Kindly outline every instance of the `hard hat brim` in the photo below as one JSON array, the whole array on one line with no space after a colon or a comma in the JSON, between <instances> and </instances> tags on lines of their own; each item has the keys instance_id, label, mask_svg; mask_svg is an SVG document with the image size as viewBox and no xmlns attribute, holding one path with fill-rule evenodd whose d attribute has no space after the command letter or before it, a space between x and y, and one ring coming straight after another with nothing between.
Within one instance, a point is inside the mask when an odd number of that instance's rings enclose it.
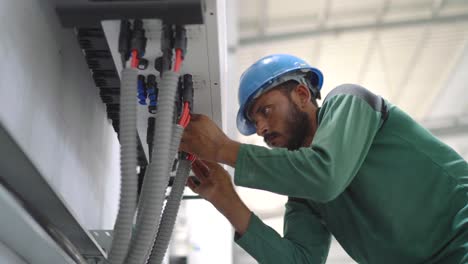
<instances>
[{"instance_id":1,"label":"hard hat brim","mask_svg":"<svg viewBox=\"0 0 468 264\"><path fill-rule=\"evenodd\" d=\"M237 114L236 123L237 127L241 134L248 136L253 134L256 132L256 128L254 124L249 120L246 118L244 114L245 110L245 105L242 105L239 109L238 113Z\"/></svg>"}]
</instances>

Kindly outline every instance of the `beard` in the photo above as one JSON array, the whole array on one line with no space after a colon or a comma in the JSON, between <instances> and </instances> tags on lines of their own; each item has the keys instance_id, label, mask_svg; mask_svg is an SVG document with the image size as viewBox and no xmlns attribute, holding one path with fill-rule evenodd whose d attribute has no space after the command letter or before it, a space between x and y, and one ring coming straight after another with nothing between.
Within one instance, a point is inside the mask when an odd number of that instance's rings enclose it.
<instances>
[{"instance_id":1,"label":"beard","mask_svg":"<svg viewBox=\"0 0 468 264\"><path fill-rule=\"evenodd\" d=\"M289 138L286 146L288 150L296 150L300 148L304 143L306 137L309 132L310 134L310 124L307 113L300 110L296 104L290 101L289 113L288 114L287 125Z\"/></svg>"},{"instance_id":2,"label":"beard","mask_svg":"<svg viewBox=\"0 0 468 264\"><path fill-rule=\"evenodd\" d=\"M300 148L304 144L306 136L310 131L310 125L307 112L302 112L296 104L290 100L289 103L289 107L285 126L286 124L287 131L285 131L285 135L289 135L286 145L281 147L285 147L289 150L296 150ZM265 143L270 146L268 138L281 135L276 132L271 132L264 136Z\"/></svg>"}]
</instances>

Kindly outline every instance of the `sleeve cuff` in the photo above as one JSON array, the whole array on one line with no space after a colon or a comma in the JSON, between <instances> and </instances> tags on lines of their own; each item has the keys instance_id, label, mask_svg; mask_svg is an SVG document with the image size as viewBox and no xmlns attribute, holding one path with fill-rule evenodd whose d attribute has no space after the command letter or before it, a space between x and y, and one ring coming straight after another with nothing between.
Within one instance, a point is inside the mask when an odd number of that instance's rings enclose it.
<instances>
[{"instance_id":1,"label":"sleeve cuff","mask_svg":"<svg viewBox=\"0 0 468 264\"><path fill-rule=\"evenodd\" d=\"M255 233L257 233L261 227L263 223L261 221L254 213L252 213L250 218L248 227L246 231L243 235L238 234L240 233L235 232L234 237L234 241L240 246L248 252L251 251L248 249L253 249L253 248L255 244L255 240L257 239Z\"/></svg>"},{"instance_id":2,"label":"sleeve cuff","mask_svg":"<svg viewBox=\"0 0 468 264\"><path fill-rule=\"evenodd\" d=\"M236 161L236 164L234 172L234 184L240 186L242 186L242 175L245 175L245 168L247 164L246 163L247 160L245 158L248 146L247 144L241 144L238 153Z\"/></svg>"}]
</instances>

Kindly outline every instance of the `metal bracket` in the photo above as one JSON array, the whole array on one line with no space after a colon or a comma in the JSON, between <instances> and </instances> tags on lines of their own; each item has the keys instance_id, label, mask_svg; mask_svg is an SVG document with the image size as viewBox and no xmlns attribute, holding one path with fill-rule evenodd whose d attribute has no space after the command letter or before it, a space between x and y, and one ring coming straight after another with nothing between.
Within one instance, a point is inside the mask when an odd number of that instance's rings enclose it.
<instances>
[{"instance_id":1,"label":"metal bracket","mask_svg":"<svg viewBox=\"0 0 468 264\"><path fill-rule=\"evenodd\" d=\"M61 0L57 5L56 10L63 27L90 27L100 25L101 21L107 20L133 19L138 18L142 19L149 18L160 19L170 24L179 24L183 25L194 24L203 24L203 17L205 6L203 0L145 0L125 1L121 0L117 1L107 0Z\"/></svg>"},{"instance_id":2,"label":"metal bracket","mask_svg":"<svg viewBox=\"0 0 468 264\"><path fill-rule=\"evenodd\" d=\"M90 230L90 232L91 234L101 247L108 255L112 244L113 234L113 230Z\"/></svg>"}]
</instances>

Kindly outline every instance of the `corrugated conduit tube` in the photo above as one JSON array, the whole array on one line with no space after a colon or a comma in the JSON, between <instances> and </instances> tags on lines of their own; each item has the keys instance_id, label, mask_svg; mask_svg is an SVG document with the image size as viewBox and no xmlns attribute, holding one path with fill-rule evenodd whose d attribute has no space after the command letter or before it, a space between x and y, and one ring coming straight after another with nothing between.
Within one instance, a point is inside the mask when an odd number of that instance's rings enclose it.
<instances>
[{"instance_id":1,"label":"corrugated conduit tube","mask_svg":"<svg viewBox=\"0 0 468 264\"><path fill-rule=\"evenodd\" d=\"M170 152L173 126L174 106L174 102L178 84L179 74L174 72L163 72L163 77L161 81L159 100L158 121L155 128L155 137L154 152L152 156L152 161L149 166L150 173L144 183L142 188L143 196L135 233L132 240L126 263L133 264L140 264L145 263L151 252L152 247L155 240L157 229L154 225L158 225L165 196L165 190L167 186L167 178L170 172L169 168L171 164Z\"/></svg>"},{"instance_id":2,"label":"corrugated conduit tube","mask_svg":"<svg viewBox=\"0 0 468 264\"><path fill-rule=\"evenodd\" d=\"M120 106L120 145L121 185L120 201L119 209L114 229L112 245L109 256L109 262L113 264L123 264L128 251L131 238L133 222L137 199L137 177L136 173L137 159L136 124L136 113L135 86L137 82L137 70L128 68L122 71L121 99Z\"/></svg>"},{"instance_id":3,"label":"corrugated conduit tube","mask_svg":"<svg viewBox=\"0 0 468 264\"><path fill-rule=\"evenodd\" d=\"M172 167L174 158L175 158L179 148L180 142L183 132L183 127L177 124L173 124L173 133L171 143L169 159L170 164L169 162L170 170ZM140 223L140 216L141 216L140 212L142 211L143 203L144 198L143 197L145 194L144 190L142 190L140 196L139 202L137 206L138 210L137 211L137 223ZM149 165L146 171L145 172L143 185L145 183L150 176L152 172L151 173L151 168ZM166 178L166 181L168 184L169 180L169 175L170 177L169 173ZM156 224L155 230L157 230L158 226ZM155 231L155 235L156 233L158 231Z\"/></svg>"},{"instance_id":4,"label":"corrugated conduit tube","mask_svg":"<svg viewBox=\"0 0 468 264\"><path fill-rule=\"evenodd\" d=\"M191 167L191 161L185 160L179 160L178 169L172 187L171 192L166 203L159 227L156 240L148 262L150 264L161 264L162 262L168 247L175 223L183 193ZM183 130L182 126L177 126L177 134L182 134ZM177 144L177 149L180 142L180 135L179 139L175 141Z\"/></svg>"},{"instance_id":5,"label":"corrugated conduit tube","mask_svg":"<svg viewBox=\"0 0 468 264\"><path fill-rule=\"evenodd\" d=\"M174 224L176 219L179 206L181 198L181 194L180 196L178 204L174 205L174 201L169 202L171 196L175 195L174 189L175 183L181 176L178 168L178 171L171 192L170 196L167 201L162 215L160 224L159 225L159 229L157 224L154 225L154 234L157 235L153 241L153 244L151 253L148 257L148 263L159 263L151 260L154 259L154 255L155 245L156 241L161 241L160 234L161 230L164 229L170 228L169 233L169 239L163 244L159 243L159 248L162 247L167 249ZM169 159L170 163L170 168L172 168L172 162L177 154L183 132L183 127L177 124L173 124L173 133L171 143ZM173 204L169 207L174 208L176 205L176 211L174 215L174 209L168 211L167 209L169 204ZM145 180L147 175L152 175L149 167L145 175ZM140 202L138 211L141 212L144 205ZM141 214L139 212L137 215L137 223L140 223L140 218ZM182 191L180 192L182 195L185 185L185 181L182 187ZM167 178L166 176L166 182L169 183L169 173ZM142 190L141 197L142 197L146 194ZM162 256L160 263L162 263L162 258L165 256ZM188 172L186 177L188 177L189 170ZM167 231L162 233L167 234ZM140 201L144 199L145 198L141 198ZM179 164L179 168L181 168Z\"/></svg>"}]
</instances>

